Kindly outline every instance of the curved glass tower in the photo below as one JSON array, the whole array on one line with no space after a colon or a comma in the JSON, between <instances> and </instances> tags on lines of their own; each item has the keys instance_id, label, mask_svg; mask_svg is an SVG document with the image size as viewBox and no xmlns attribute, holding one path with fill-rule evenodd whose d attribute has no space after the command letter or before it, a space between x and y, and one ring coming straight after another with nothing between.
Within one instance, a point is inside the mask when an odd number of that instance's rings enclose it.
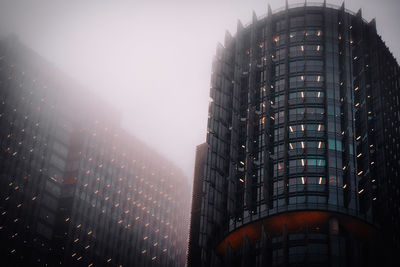
<instances>
[{"instance_id":1,"label":"curved glass tower","mask_svg":"<svg viewBox=\"0 0 400 267\"><path fill-rule=\"evenodd\" d=\"M273 13L269 10L267 16L259 18L254 14L252 23L244 27L239 21L236 37L226 33L225 44L217 48L212 71L207 141L208 147L203 186L204 195L202 204L199 241L203 266L374 266L379 263L391 263L390 250L399 245L398 230L398 215L394 216L390 209L398 207L398 200L386 201L389 176L398 178L398 162L388 159L387 130L394 127L385 123L384 111L389 108L383 95L390 93L399 97L399 66L376 32L375 21L367 22L361 17L361 10L356 15L342 7L324 5L304 5L285 8ZM398 180L389 187L399 188ZM392 153L399 153L393 145ZM390 214L390 220L381 220ZM394 104L393 108L399 111L399 106Z\"/></svg>"}]
</instances>

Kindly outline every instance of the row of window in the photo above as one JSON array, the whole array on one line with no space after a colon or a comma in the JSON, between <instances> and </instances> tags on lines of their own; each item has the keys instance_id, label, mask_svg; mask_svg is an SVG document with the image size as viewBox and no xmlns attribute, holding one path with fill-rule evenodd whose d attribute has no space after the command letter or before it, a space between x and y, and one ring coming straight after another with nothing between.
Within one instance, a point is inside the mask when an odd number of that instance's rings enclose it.
<instances>
[{"instance_id":1,"label":"row of window","mask_svg":"<svg viewBox=\"0 0 400 267\"><path fill-rule=\"evenodd\" d=\"M311 149L321 149L325 148L325 142L321 141L298 141L296 142L290 142L288 146L289 150L300 149L310 148ZM328 149L332 150L343 151L343 145L341 140L329 139L328 140ZM274 150L275 154L281 152L283 152L284 144L279 144L274 147Z\"/></svg>"},{"instance_id":2,"label":"row of window","mask_svg":"<svg viewBox=\"0 0 400 267\"><path fill-rule=\"evenodd\" d=\"M321 149L325 148L325 142L323 141L299 141L297 142L293 142L289 143L288 148L290 150L299 149L303 149L307 148L312 149ZM279 144L274 147L274 150L275 154L280 153L278 152L283 152L284 144Z\"/></svg>"},{"instance_id":3,"label":"row of window","mask_svg":"<svg viewBox=\"0 0 400 267\"><path fill-rule=\"evenodd\" d=\"M306 29L302 29L294 30L289 33L289 40L290 42L307 41L318 41L322 39L322 30L317 28L308 28ZM282 33L273 37L273 39L276 44L277 45L281 45L286 43L286 37L287 37L286 33Z\"/></svg>"},{"instance_id":4,"label":"row of window","mask_svg":"<svg viewBox=\"0 0 400 267\"><path fill-rule=\"evenodd\" d=\"M323 84L324 80L324 76L320 75L296 75L298 76L293 76L289 78L289 87L292 88L313 87L321 87ZM285 89L285 83L286 83L284 78L275 81L275 87L277 91L281 91Z\"/></svg>"},{"instance_id":5,"label":"row of window","mask_svg":"<svg viewBox=\"0 0 400 267\"><path fill-rule=\"evenodd\" d=\"M324 125L322 124L318 124L312 123L310 124L296 124L288 126L289 132L291 133L298 132L311 131L315 131L322 132L324 129ZM279 135L283 135L284 131L284 127L278 127L280 128L276 128L274 131L275 136Z\"/></svg>"},{"instance_id":6,"label":"row of window","mask_svg":"<svg viewBox=\"0 0 400 267\"><path fill-rule=\"evenodd\" d=\"M291 46L289 48L289 56L291 57L302 56L306 55L307 56L317 56L322 55L323 47L322 45L318 44L305 44L301 45L297 45ZM284 46L283 48L277 49L276 52L275 57L278 59L282 59L285 57L286 53L286 49Z\"/></svg>"},{"instance_id":7,"label":"row of window","mask_svg":"<svg viewBox=\"0 0 400 267\"><path fill-rule=\"evenodd\" d=\"M297 27L307 25L321 25L323 21L323 18L321 14L306 14L306 16L298 16L290 18L289 22L290 27ZM286 19L282 19L276 22L276 31L280 31L285 29L287 24L287 20Z\"/></svg>"},{"instance_id":8,"label":"row of window","mask_svg":"<svg viewBox=\"0 0 400 267\"><path fill-rule=\"evenodd\" d=\"M292 167L303 167L307 165L308 166L325 166L326 164L325 158L322 156L309 156L306 160L305 158L289 160L289 168Z\"/></svg>"},{"instance_id":9,"label":"row of window","mask_svg":"<svg viewBox=\"0 0 400 267\"><path fill-rule=\"evenodd\" d=\"M306 90L302 89L302 91L298 91L289 93L289 97L290 101L292 99L311 98L323 98L324 96L324 92L318 89L312 89ZM279 94L281 95L276 95L274 99L274 103L278 103L285 100L285 94Z\"/></svg>"},{"instance_id":10,"label":"row of window","mask_svg":"<svg viewBox=\"0 0 400 267\"><path fill-rule=\"evenodd\" d=\"M303 30L304 29L299 29L291 30L289 35L290 39L299 38L299 37L301 38L313 36L318 36L318 37L322 36L322 30L315 28L310 28Z\"/></svg>"},{"instance_id":11,"label":"row of window","mask_svg":"<svg viewBox=\"0 0 400 267\"><path fill-rule=\"evenodd\" d=\"M322 185L326 184L326 178L324 177L312 177L314 176L308 177L303 176L299 177L289 178L289 182L288 184L289 186L294 185L298 185L302 184L303 185L307 184L312 185L310 184L317 185ZM274 188L277 187L283 187L284 183L283 179L278 181L274 182Z\"/></svg>"},{"instance_id":12,"label":"row of window","mask_svg":"<svg viewBox=\"0 0 400 267\"><path fill-rule=\"evenodd\" d=\"M290 87L293 88L292 84L298 83L300 84L306 82L317 82L319 83L324 81L324 77L320 75L302 75L298 76L293 76L289 78Z\"/></svg>"},{"instance_id":13,"label":"row of window","mask_svg":"<svg viewBox=\"0 0 400 267\"><path fill-rule=\"evenodd\" d=\"M323 70L323 61L321 60L299 60L297 61L291 61L290 64L290 73L303 72L322 72ZM286 72L285 64L283 62L282 64L276 65L275 68L275 76L284 75Z\"/></svg>"},{"instance_id":14,"label":"row of window","mask_svg":"<svg viewBox=\"0 0 400 267\"><path fill-rule=\"evenodd\" d=\"M308 107L304 108L302 107L300 108L295 108L289 109L289 116L294 116L299 115L303 116L307 114L312 114L310 115L318 114L323 115L325 111L324 108L316 107ZM274 120L283 120L285 116L285 111L279 111L274 114Z\"/></svg>"},{"instance_id":15,"label":"row of window","mask_svg":"<svg viewBox=\"0 0 400 267\"><path fill-rule=\"evenodd\" d=\"M289 143L289 148L290 150L299 149L312 148L316 148L320 149L325 148L325 142L321 141L301 141L297 142L293 142Z\"/></svg>"},{"instance_id":16,"label":"row of window","mask_svg":"<svg viewBox=\"0 0 400 267\"><path fill-rule=\"evenodd\" d=\"M325 204L327 201L327 197L325 196L309 196L302 195L298 196L293 196L289 197L289 205L299 204L303 204L307 202L309 203L317 204ZM285 200L284 198L280 198L278 199L273 201L274 208L276 208L278 206L284 206L286 205ZM307 197L307 201L306 200Z\"/></svg>"},{"instance_id":17,"label":"row of window","mask_svg":"<svg viewBox=\"0 0 400 267\"><path fill-rule=\"evenodd\" d=\"M297 159L289 160L289 167L293 167L300 166L304 167L305 166L324 166L326 165L326 161L324 156L309 156L306 158L301 158ZM284 167L283 161L280 161L274 164L274 170L283 170L283 165Z\"/></svg>"}]
</instances>

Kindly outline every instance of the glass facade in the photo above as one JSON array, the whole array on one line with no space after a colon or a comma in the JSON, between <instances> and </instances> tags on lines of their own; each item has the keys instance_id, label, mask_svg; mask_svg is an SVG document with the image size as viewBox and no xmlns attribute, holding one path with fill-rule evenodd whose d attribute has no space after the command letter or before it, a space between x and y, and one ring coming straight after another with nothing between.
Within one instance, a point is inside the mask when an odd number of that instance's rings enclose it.
<instances>
[{"instance_id":1,"label":"glass facade","mask_svg":"<svg viewBox=\"0 0 400 267\"><path fill-rule=\"evenodd\" d=\"M361 12L354 14L341 7L311 4L290 8L274 13L270 10L266 17L259 19L254 13L252 24L245 27L239 22L236 36L226 35L224 46L218 46L212 69L207 142L209 146L206 163L203 201L199 242L202 247L202 264L206 266L372 266L383 259L384 252L370 242L384 243L388 250L398 247L398 238L393 242L382 241L380 235L390 233L381 227L379 207L387 204L388 198L380 191L388 181L375 167L377 140L385 136L385 129L377 123L383 120L380 103L382 93L390 88L392 94L399 98L398 65L377 34L374 21L369 23L362 19ZM378 86L380 74L386 63L376 62L380 53L385 54L390 66L390 82ZM394 230L399 217L395 215L390 225ZM400 107L397 103L390 111L396 115ZM391 175L398 177L398 173L390 171ZM392 163L394 171L399 164ZM382 188L375 183L381 181ZM400 118L394 118L397 124ZM387 214L395 214L386 210Z\"/></svg>"},{"instance_id":2,"label":"glass facade","mask_svg":"<svg viewBox=\"0 0 400 267\"><path fill-rule=\"evenodd\" d=\"M169 161L125 131L120 126L117 112L66 77L52 66L20 43L15 37L11 36L0 41L0 251L2 266L183 266L186 258L189 204L190 198L188 185L182 172Z\"/></svg>"}]
</instances>

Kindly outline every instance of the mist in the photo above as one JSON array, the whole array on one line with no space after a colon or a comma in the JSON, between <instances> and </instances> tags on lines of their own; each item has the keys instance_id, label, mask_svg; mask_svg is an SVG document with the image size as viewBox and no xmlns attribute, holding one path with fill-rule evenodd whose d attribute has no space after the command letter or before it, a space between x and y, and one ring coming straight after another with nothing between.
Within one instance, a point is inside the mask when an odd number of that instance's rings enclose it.
<instances>
[{"instance_id":1,"label":"mist","mask_svg":"<svg viewBox=\"0 0 400 267\"><path fill-rule=\"evenodd\" d=\"M180 167L191 182L193 173L195 146L205 141L209 96L211 65L217 42L223 42L226 29L235 35L238 18L245 24L250 21L253 9L258 16L265 14L269 2L273 10L284 6L285 2L276 0L267 1L261 0L242 1L238 0L202 1L157 0L137 1L56 1L52 0L32 1L4 1L0 1L0 35L15 34L23 43L54 64L54 65L121 111L123 118L123 127L152 147ZM397 14L400 10L400 0L352 0L345 3L346 8L355 12L362 7L363 17L368 21L376 17L378 31L396 58L400 56ZM341 5L342 1L328 0L329 4ZM289 4L301 3L305 1L289 1Z\"/></svg>"}]
</instances>

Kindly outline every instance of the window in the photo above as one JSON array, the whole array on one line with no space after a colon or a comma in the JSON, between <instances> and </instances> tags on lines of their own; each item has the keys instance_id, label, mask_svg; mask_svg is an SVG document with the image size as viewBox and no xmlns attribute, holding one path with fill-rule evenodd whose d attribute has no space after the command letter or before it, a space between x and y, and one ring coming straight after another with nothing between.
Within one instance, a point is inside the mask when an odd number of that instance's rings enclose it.
<instances>
[{"instance_id":1,"label":"window","mask_svg":"<svg viewBox=\"0 0 400 267\"><path fill-rule=\"evenodd\" d=\"M285 84L285 79L280 79L276 81L275 82L275 87L278 91L283 90L284 90Z\"/></svg>"},{"instance_id":2,"label":"window","mask_svg":"<svg viewBox=\"0 0 400 267\"><path fill-rule=\"evenodd\" d=\"M296 27L303 26L304 24L304 18L303 16L299 16L297 17L292 17L290 20L290 27Z\"/></svg>"},{"instance_id":3,"label":"window","mask_svg":"<svg viewBox=\"0 0 400 267\"><path fill-rule=\"evenodd\" d=\"M333 139L328 139L328 148L332 150L343 151L342 141Z\"/></svg>"},{"instance_id":4,"label":"window","mask_svg":"<svg viewBox=\"0 0 400 267\"><path fill-rule=\"evenodd\" d=\"M309 25L318 25L322 24L323 18L322 20L322 15L318 14L307 14L306 17L306 24Z\"/></svg>"},{"instance_id":5,"label":"window","mask_svg":"<svg viewBox=\"0 0 400 267\"><path fill-rule=\"evenodd\" d=\"M306 29L305 33L306 39L312 40L319 39L322 37L322 30L315 28L309 28L307 29Z\"/></svg>"},{"instance_id":6,"label":"window","mask_svg":"<svg viewBox=\"0 0 400 267\"><path fill-rule=\"evenodd\" d=\"M275 120L279 120L280 121L284 119L284 115L285 115L284 111L278 111L280 112L276 112L274 115Z\"/></svg>"},{"instance_id":7,"label":"window","mask_svg":"<svg viewBox=\"0 0 400 267\"><path fill-rule=\"evenodd\" d=\"M274 146L274 150L275 154L276 154L283 151L283 146L284 148L283 144L279 144L279 145Z\"/></svg>"},{"instance_id":8,"label":"window","mask_svg":"<svg viewBox=\"0 0 400 267\"><path fill-rule=\"evenodd\" d=\"M280 31L286 28L286 21L287 20L283 19L279 21L277 21L276 26L276 31Z\"/></svg>"},{"instance_id":9,"label":"window","mask_svg":"<svg viewBox=\"0 0 400 267\"><path fill-rule=\"evenodd\" d=\"M279 180L279 181L273 183L274 193L275 196L283 193L283 180Z\"/></svg>"},{"instance_id":10,"label":"window","mask_svg":"<svg viewBox=\"0 0 400 267\"><path fill-rule=\"evenodd\" d=\"M323 70L323 61L321 60L298 60L296 61L291 61L290 64L290 72L292 73L297 72L312 71L316 72L314 71L322 72ZM300 49L304 49L302 45Z\"/></svg>"},{"instance_id":11,"label":"window","mask_svg":"<svg viewBox=\"0 0 400 267\"><path fill-rule=\"evenodd\" d=\"M295 125L291 125L287 128L289 128L289 133L302 132L304 132L306 128L307 127L303 124L299 124Z\"/></svg>"},{"instance_id":12,"label":"window","mask_svg":"<svg viewBox=\"0 0 400 267\"><path fill-rule=\"evenodd\" d=\"M285 100L285 96L286 95L282 94L280 95L275 96L274 103L279 105L279 106L283 105L283 103L281 104L278 103Z\"/></svg>"},{"instance_id":13,"label":"window","mask_svg":"<svg viewBox=\"0 0 400 267\"><path fill-rule=\"evenodd\" d=\"M308 98L321 98L321 100L324 96L324 92L318 91L299 91L297 92L293 92L289 93L289 99L299 99L297 100Z\"/></svg>"},{"instance_id":14,"label":"window","mask_svg":"<svg viewBox=\"0 0 400 267\"><path fill-rule=\"evenodd\" d=\"M318 44L309 45L303 44L298 44L300 45L291 46L289 49L289 53L290 57L297 57L306 55L307 56L317 56L322 55L323 47L322 45Z\"/></svg>"},{"instance_id":15,"label":"window","mask_svg":"<svg viewBox=\"0 0 400 267\"><path fill-rule=\"evenodd\" d=\"M326 183L326 179L323 177L307 177L307 184L315 184L324 185Z\"/></svg>"},{"instance_id":16,"label":"window","mask_svg":"<svg viewBox=\"0 0 400 267\"><path fill-rule=\"evenodd\" d=\"M295 88L307 86L322 86L322 82L324 81L324 77L321 75L301 75L297 76L294 76L290 77L289 82L290 88Z\"/></svg>"},{"instance_id":17,"label":"window","mask_svg":"<svg viewBox=\"0 0 400 267\"><path fill-rule=\"evenodd\" d=\"M291 108L293 109L289 109L289 116L302 115L304 115L305 111L305 108Z\"/></svg>"},{"instance_id":18,"label":"window","mask_svg":"<svg viewBox=\"0 0 400 267\"><path fill-rule=\"evenodd\" d=\"M275 65L275 76L284 75L286 73L285 64L277 64L279 65Z\"/></svg>"},{"instance_id":19,"label":"window","mask_svg":"<svg viewBox=\"0 0 400 267\"><path fill-rule=\"evenodd\" d=\"M325 161L324 157L320 156L311 156L313 157L308 157L307 160L307 165L310 166L324 166L326 165L326 161Z\"/></svg>"},{"instance_id":20,"label":"window","mask_svg":"<svg viewBox=\"0 0 400 267\"><path fill-rule=\"evenodd\" d=\"M285 44L286 34L280 34L282 35L277 35L273 37L273 41L274 41L276 45L280 45Z\"/></svg>"}]
</instances>

